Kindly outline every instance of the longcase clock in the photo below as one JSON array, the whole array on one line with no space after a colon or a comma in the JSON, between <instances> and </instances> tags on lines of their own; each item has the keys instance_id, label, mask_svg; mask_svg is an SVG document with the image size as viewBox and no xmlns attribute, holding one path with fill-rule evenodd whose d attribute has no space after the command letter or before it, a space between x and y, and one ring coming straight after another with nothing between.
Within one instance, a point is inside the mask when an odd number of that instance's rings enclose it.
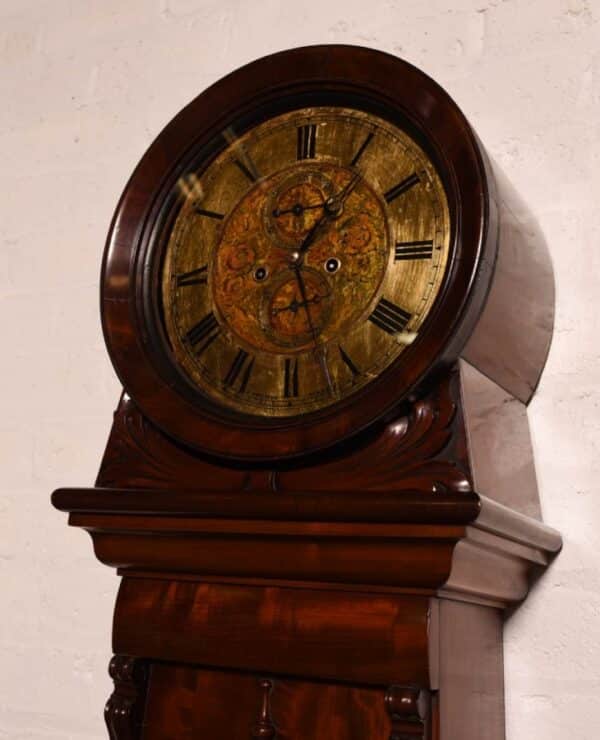
<instances>
[{"instance_id":1,"label":"longcase clock","mask_svg":"<svg viewBox=\"0 0 600 740\"><path fill-rule=\"evenodd\" d=\"M525 409L541 375L552 331L552 276L547 255L507 185L497 182L483 147L457 105L434 81L408 63L375 50L335 45L300 48L259 59L217 82L181 111L156 139L131 176L112 221L103 260L101 306L106 345L124 388L94 489L57 490L53 503L92 534L96 556L122 576L115 612L110 670L116 687L105 708L111 740L282 738L497 740L504 737L502 614L526 596L529 580L560 548L560 535L541 523Z\"/></svg>"}]
</instances>

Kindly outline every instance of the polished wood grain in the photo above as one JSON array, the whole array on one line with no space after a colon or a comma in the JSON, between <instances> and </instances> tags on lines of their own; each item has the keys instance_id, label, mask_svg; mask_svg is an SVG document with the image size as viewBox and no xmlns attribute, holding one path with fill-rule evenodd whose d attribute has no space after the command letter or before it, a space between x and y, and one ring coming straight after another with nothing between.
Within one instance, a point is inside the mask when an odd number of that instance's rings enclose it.
<instances>
[{"instance_id":1,"label":"polished wood grain","mask_svg":"<svg viewBox=\"0 0 600 740\"><path fill-rule=\"evenodd\" d=\"M470 486L455 486L452 471L469 471L474 462L465 440L460 375L442 376L430 395L409 405L397 425L348 450L346 458L311 461L303 468L222 467L193 450L181 448L141 417L127 399L118 413L98 480L124 481L125 487L58 490L52 498L57 507L70 513L70 523L90 531L97 557L124 575L115 612L113 643L118 653L149 661L153 669L142 740L195 737L209 731L213 737L251 737L264 703L260 680L272 682L270 719L278 737L331 735L356 738L357 727L374 738L419 737L435 740L476 740L503 737L501 611L525 598L531 581L561 548L560 536L551 528L473 492ZM384 698L393 686L411 687L432 700L430 714L401 717ZM121 690L113 697L112 740L129 740L132 731L131 695ZM190 704L190 691L176 682L181 674L187 681L205 680L203 702ZM133 441L119 425L129 419L145 431ZM354 716L372 690L379 693L367 713ZM180 668L169 669L168 687L161 663L175 660ZM149 488L130 487L139 481Z\"/></svg>"},{"instance_id":2,"label":"polished wood grain","mask_svg":"<svg viewBox=\"0 0 600 740\"><path fill-rule=\"evenodd\" d=\"M166 660L257 672L278 673L368 684L390 683L394 680L434 685L438 678L430 674L435 661L428 645L428 638L436 623L436 607L427 596L400 596L392 594L294 588L289 586L269 586L173 581L149 578L125 578L121 586L115 612L114 648L120 652Z\"/></svg>"},{"instance_id":3,"label":"polished wood grain","mask_svg":"<svg viewBox=\"0 0 600 740\"><path fill-rule=\"evenodd\" d=\"M251 740L264 695L259 677L241 673L216 671L204 668L188 668L167 664L156 664L152 671L149 699L142 740L164 740L168 739L193 740L205 737L214 740ZM373 688L336 683L325 683L286 678L274 678L270 698L270 716L279 740L298 738L334 738L338 740L389 740L392 725L385 708L385 687Z\"/></svg>"},{"instance_id":4,"label":"polished wood grain","mask_svg":"<svg viewBox=\"0 0 600 740\"><path fill-rule=\"evenodd\" d=\"M139 740L199 740L204 737L213 740L249 740L262 702L262 693L259 683L259 677L241 673L216 671L200 667L179 666L167 663L154 663L151 670L147 709L144 721L144 732Z\"/></svg>"},{"instance_id":5,"label":"polished wood grain","mask_svg":"<svg viewBox=\"0 0 600 740\"><path fill-rule=\"evenodd\" d=\"M118 490L77 491L68 489L56 492L53 499L58 507L72 511L71 524L89 529L98 558L119 569L200 573L204 576L271 579L410 588L449 589L458 594L505 605L525 597L529 576L545 566L561 546L560 536L555 530L476 494L425 494L357 492L231 495L224 500L228 508L218 513L219 498L214 492L175 495L168 514L169 494L148 491ZM488 578L491 568L498 578Z\"/></svg>"},{"instance_id":6,"label":"polished wood grain","mask_svg":"<svg viewBox=\"0 0 600 740\"><path fill-rule=\"evenodd\" d=\"M296 522L368 522L415 524L454 524L463 525L474 521L481 512L481 497L474 493L425 493L418 491L377 491L365 493L358 490L312 491L277 493L270 491L256 491L249 495L246 491L222 491L217 488L201 490L175 489L167 491L150 488L67 488L57 489L52 496L52 503L57 509L74 515L83 514L152 516L155 524L162 516L163 526L168 527L168 522L180 518L187 520L187 526L192 526L195 519L227 519L266 520ZM539 523L532 526L532 531L544 531L544 526ZM492 508L491 502L486 505L486 512ZM498 527L502 524L498 515Z\"/></svg>"},{"instance_id":7,"label":"polished wood grain","mask_svg":"<svg viewBox=\"0 0 600 740\"><path fill-rule=\"evenodd\" d=\"M545 567L560 547L560 536L549 527L473 493L339 492L240 493L119 489L65 490L54 493L55 504L71 513L70 522L91 532L97 556L124 575L115 611L113 645L119 653L149 661L153 668L142 740L164 740L209 731L216 737L249 737L265 696L255 690L260 679L272 681L271 716L278 737L327 732L354 739L357 726L371 737L415 737L466 740L503 737L501 610L525 598L531 578ZM427 721L385 713L385 692L394 685L431 692L431 712ZM357 697L364 708L364 693L340 695L339 682L378 690L380 702L359 721L354 716L354 698L345 710L346 720L337 715L341 695ZM187 689L170 684L184 667L188 684L210 667L209 695L197 706L189 705ZM167 686L161 676L164 661L176 661ZM294 681L309 679L323 683L299 692ZM244 696L236 694L237 677L253 681L239 684Z\"/></svg>"}]
</instances>

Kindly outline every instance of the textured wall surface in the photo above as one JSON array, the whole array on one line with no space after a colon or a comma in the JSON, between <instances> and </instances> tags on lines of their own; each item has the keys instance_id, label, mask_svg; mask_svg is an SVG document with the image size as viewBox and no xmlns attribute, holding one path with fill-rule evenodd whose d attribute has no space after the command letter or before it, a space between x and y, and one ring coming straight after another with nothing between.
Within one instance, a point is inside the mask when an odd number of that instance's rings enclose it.
<instances>
[{"instance_id":1,"label":"textured wall surface","mask_svg":"<svg viewBox=\"0 0 600 740\"><path fill-rule=\"evenodd\" d=\"M131 170L158 131L187 102L210 83L241 64L269 52L307 43L344 42L377 47L408 59L437 79L456 99L541 226L553 256L557 283L556 331L549 362L530 414L545 520L564 532L565 550L522 608L508 620L506 631L508 740L593 740L600 737L600 503L596 484L600 476L599 290L600 282L600 2L596 0L337 0L321 1L247 0L0 0L0 333L2 340L0 447L4 488L0 496L2 625L0 639L0 739L98 740L105 737L100 710L110 689L106 676L111 616L117 581L113 573L95 561L87 534L67 529L64 517L49 508L49 492L58 485L92 484L120 390L105 353L99 324L97 290L101 250L113 208Z\"/></svg>"}]
</instances>

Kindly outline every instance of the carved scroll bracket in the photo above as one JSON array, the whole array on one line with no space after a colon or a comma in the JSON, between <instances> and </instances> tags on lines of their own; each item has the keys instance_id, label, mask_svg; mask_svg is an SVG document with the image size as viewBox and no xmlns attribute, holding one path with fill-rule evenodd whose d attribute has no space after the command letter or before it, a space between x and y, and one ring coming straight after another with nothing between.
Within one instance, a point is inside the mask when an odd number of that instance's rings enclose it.
<instances>
[{"instance_id":1,"label":"carved scroll bracket","mask_svg":"<svg viewBox=\"0 0 600 740\"><path fill-rule=\"evenodd\" d=\"M421 398L413 400L398 417L368 442L354 448L350 446L341 458L293 469L246 469L242 466L220 465L189 449L179 446L146 420L130 398L125 393L116 412L111 434L96 484L103 487L204 490L263 492L346 491L409 491L461 493L473 490L466 450L466 441L461 407L458 371L452 370Z\"/></svg>"},{"instance_id":2,"label":"carved scroll bracket","mask_svg":"<svg viewBox=\"0 0 600 740\"><path fill-rule=\"evenodd\" d=\"M104 714L110 740L140 740L146 692L148 672L146 662L129 656L114 655L109 664L109 674L115 683L115 689L106 703Z\"/></svg>"},{"instance_id":3,"label":"carved scroll bracket","mask_svg":"<svg viewBox=\"0 0 600 740\"><path fill-rule=\"evenodd\" d=\"M452 370L424 397L413 400L404 413L391 423L369 444L338 460L316 466L279 473L276 479L277 490L284 492L311 490L411 491L460 493L473 491L466 449L466 442L460 399L459 378L457 370Z\"/></svg>"}]
</instances>

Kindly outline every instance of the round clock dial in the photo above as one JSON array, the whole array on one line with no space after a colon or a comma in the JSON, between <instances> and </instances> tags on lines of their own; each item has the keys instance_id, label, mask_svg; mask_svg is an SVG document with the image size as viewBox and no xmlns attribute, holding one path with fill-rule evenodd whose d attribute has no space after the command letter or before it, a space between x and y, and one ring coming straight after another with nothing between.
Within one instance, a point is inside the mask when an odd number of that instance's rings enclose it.
<instances>
[{"instance_id":1,"label":"round clock dial","mask_svg":"<svg viewBox=\"0 0 600 740\"><path fill-rule=\"evenodd\" d=\"M450 249L450 218L445 192L434 166L422 149L403 131L375 115L347 108L322 106L301 109L271 118L238 136L231 127L226 133L227 146L209 165L187 172L177 184L177 209L160 241L165 245L160 285L163 318L172 356L194 388L214 402L244 414L265 417L294 417L331 406L374 380L415 341L441 287Z\"/></svg>"},{"instance_id":2,"label":"round clock dial","mask_svg":"<svg viewBox=\"0 0 600 740\"><path fill-rule=\"evenodd\" d=\"M147 151L129 180L115 213L105 250L102 284L103 329L111 357L126 391L147 420L187 447L229 462L247 460L262 464L302 458L364 433L371 434L396 417L401 403L439 370L456 361L478 322L490 288L497 252L497 209L485 155L468 122L448 95L431 79L411 65L379 51L334 45L293 49L252 62L213 84L175 116Z\"/></svg>"}]
</instances>

